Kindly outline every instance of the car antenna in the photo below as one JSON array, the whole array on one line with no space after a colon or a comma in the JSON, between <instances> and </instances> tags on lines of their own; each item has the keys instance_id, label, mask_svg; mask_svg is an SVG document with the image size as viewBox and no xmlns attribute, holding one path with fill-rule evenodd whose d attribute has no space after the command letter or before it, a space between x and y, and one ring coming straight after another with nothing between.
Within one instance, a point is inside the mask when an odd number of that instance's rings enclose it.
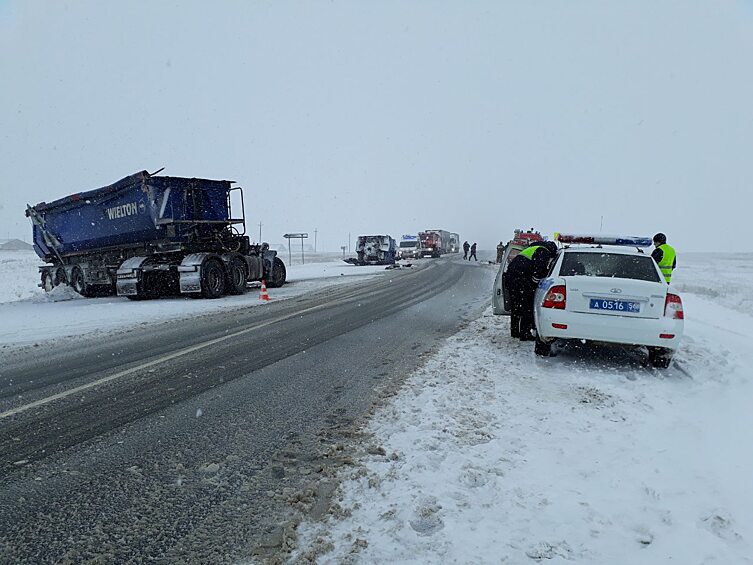
<instances>
[{"instance_id":1,"label":"car antenna","mask_svg":"<svg viewBox=\"0 0 753 565\"><path fill-rule=\"evenodd\" d=\"M166 168L164 167L163 167L152 173L150 173L150 176L154 176L158 174Z\"/></svg>"}]
</instances>

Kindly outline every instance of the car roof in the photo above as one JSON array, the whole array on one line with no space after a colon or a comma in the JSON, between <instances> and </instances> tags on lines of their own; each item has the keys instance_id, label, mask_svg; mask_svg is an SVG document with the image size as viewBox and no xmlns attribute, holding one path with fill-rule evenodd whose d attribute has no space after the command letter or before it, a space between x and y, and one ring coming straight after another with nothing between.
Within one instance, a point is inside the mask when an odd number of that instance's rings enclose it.
<instances>
[{"instance_id":1,"label":"car roof","mask_svg":"<svg viewBox=\"0 0 753 565\"><path fill-rule=\"evenodd\" d=\"M600 245L588 244L572 244L562 248L562 251L566 253L571 252L605 253L633 255L650 257L650 253L636 247L626 246Z\"/></svg>"}]
</instances>

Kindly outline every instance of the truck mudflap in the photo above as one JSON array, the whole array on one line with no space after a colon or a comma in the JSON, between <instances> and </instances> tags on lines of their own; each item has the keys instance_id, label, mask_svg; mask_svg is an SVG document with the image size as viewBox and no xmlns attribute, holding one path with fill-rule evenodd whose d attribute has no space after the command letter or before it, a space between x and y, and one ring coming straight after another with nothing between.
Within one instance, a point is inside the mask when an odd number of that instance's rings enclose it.
<instances>
[{"instance_id":1,"label":"truck mudflap","mask_svg":"<svg viewBox=\"0 0 753 565\"><path fill-rule=\"evenodd\" d=\"M201 284L201 266L206 259L213 254L209 253L194 253L186 256L178 267L179 277L179 285L181 294L188 294L199 293L202 291Z\"/></svg>"},{"instance_id":2,"label":"truck mudflap","mask_svg":"<svg viewBox=\"0 0 753 565\"><path fill-rule=\"evenodd\" d=\"M118 296L137 296L139 293L138 285L142 276L141 272L145 263L149 258L140 256L130 258L124 261L118 268L116 275L116 291Z\"/></svg>"}]
</instances>

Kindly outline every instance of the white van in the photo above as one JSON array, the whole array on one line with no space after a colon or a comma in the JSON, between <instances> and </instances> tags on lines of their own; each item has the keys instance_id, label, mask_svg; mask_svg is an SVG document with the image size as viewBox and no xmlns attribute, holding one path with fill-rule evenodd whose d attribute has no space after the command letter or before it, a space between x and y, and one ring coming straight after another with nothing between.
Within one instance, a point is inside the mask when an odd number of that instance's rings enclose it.
<instances>
[{"instance_id":1,"label":"white van","mask_svg":"<svg viewBox=\"0 0 753 565\"><path fill-rule=\"evenodd\" d=\"M398 255L400 259L416 258L420 257L420 253L421 247L418 235L403 235L400 241L398 251Z\"/></svg>"}]
</instances>

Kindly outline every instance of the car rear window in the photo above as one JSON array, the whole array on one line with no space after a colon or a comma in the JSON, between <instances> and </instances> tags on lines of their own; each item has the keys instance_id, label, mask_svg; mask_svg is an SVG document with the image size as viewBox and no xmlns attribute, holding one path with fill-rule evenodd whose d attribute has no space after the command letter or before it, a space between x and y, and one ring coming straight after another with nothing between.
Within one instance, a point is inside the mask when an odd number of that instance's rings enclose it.
<instances>
[{"instance_id":1,"label":"car rear window","mask_svg":"<svg viewBox=\"0 0 753 565\"><path fill-rule=\"evenodd\" d=\"M564 254L559 276L583 276L608 277L660 282L660 278L652 258L648 256L632 255L613 253L570 252Z\"/></svg>"}]
</instances>

